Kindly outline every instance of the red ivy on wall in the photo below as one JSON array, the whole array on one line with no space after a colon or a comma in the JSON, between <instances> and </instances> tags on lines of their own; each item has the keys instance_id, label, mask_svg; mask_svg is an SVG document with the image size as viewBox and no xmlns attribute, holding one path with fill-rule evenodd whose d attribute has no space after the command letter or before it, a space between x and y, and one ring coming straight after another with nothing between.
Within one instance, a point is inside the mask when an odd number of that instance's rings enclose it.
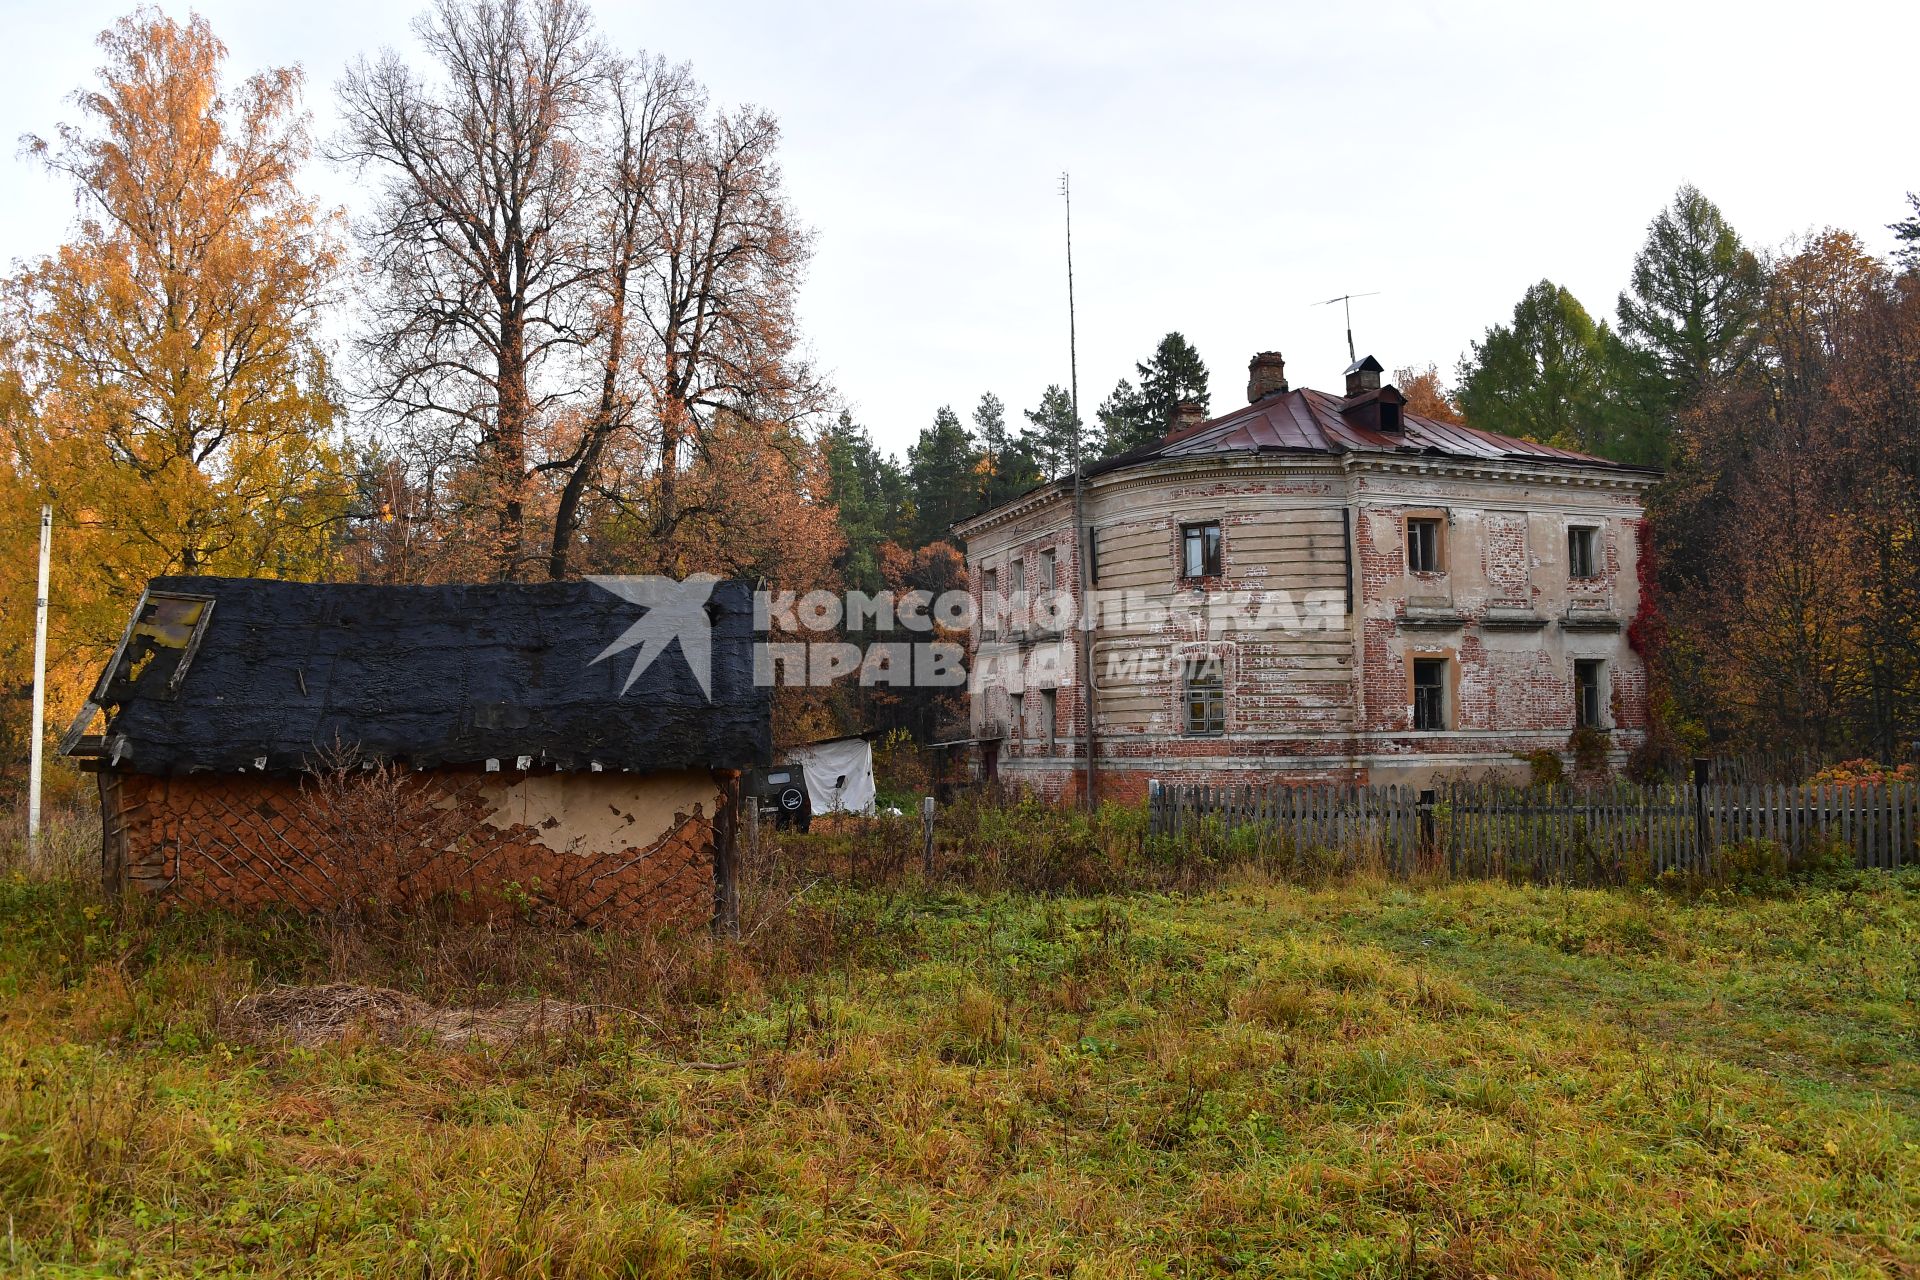
<instances>
[{"instance_id":1,"label":"red ivy on wall","mask_svg":"<svg viewBox=\"0 0 1920 1280\"><path fill-rule=\"evenodd\" d=\"M1651 521L1643 518L1633 522L1637 549L1636 573L1639 595L1636 612L1628 628L1627 637L1630 647L1650 666L1666 642L1667 620L1659 605L1659 588L1657 580L1657 562Z\"/></svg>"}]
</instances>

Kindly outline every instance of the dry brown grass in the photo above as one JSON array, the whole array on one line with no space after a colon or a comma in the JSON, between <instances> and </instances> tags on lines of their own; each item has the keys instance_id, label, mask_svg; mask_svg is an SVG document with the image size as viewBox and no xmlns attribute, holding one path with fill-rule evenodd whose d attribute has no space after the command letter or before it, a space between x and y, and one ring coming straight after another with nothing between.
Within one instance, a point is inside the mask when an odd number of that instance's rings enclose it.
<instances>
[{"instance_id":1,"label":"dry brown grass","mask_svg":"<svg viewBox=\"0 0 1920 1280\"><path fill-rule=\"evenodd\" d=\"M443 1008L393 989L343 983L306 986L282 985L246 994L232 1005L234 1027L249 1039L265 1042L282 1040L311 1049L357 1035L395 1042L418 1038L451 1047L474 1042L499 1047L529 1037L594 1033L602 1016L621 1014L571 1002L546 999L512 1000L487 1008Z\"/></svg>"}]
</instances>

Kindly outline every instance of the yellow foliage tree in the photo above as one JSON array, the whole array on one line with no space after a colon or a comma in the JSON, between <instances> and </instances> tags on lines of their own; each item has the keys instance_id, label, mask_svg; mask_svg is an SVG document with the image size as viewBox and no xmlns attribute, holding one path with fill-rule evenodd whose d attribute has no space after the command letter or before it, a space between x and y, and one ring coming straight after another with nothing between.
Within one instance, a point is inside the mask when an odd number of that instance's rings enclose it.
<instances>
[{"instance_id":1,"label":"yellow foliage tree","mask_svg":"<svg viewBox=\"0 0 1920 1280\"><path fill-rule=\"evenodd\" d=\"M4 329L0 331L0 446L5 532L0 540L0 593L8 602L0 645L0 688L23 689L18 633L32 618L11 605L32 596L30 548L14 542L38 534L33 512L42 501L54 504L58 529L53 632L56 702L77 705L79 687L115 641L146 579L163 572L311 576L325 568L352 490L317 325L340 258L335 222L299 192L296 176L309 151L298 69L267 70L229 91L221 83L225 49L202 18L181 24L143 8L103 33L99 84L75 97L84 121L28 146L52 172L72 180L81 211L68 242L7 281Z\"/></svg>"}]
</instances>

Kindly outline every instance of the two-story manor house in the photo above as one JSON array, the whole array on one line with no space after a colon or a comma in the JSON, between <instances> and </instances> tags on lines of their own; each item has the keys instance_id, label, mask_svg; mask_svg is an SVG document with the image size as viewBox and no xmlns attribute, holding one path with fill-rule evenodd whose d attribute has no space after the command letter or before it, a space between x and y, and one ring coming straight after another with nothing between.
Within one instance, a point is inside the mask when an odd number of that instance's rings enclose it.
<instances>
[{"instance_id":1,"label":"two-story manor house","mask_svg":"<svg viewBox=\"0 0 1920 1280\"><path fill-rule=\"evenodd\" d=\"M1235 784L1282 779L1422 783L1437 775L1524 769L1519 757L1544 748L1564 752L1578 727L1606 731L1617 758L1642 740L1647 716L1645 668L1627 639L1641 599L1637 571L1646 534L1642 500L1655 472L1411 414L1370 356L1348 369L1344 396L1288 387L1278 352L1252 359L1247 406L1208 421L1185 405L1161 441L1088 467L1083 492L1085 538L1076 535L1072 478L1052 482L960 524L979 615L970 726L1000 779L1057 798L1084 785L1090 689L1096 786L1102 797L1135 798L1154 780ZM1080 558L1086 554L1092 627L1082 630Z\"/></svg>"}]
</instances>

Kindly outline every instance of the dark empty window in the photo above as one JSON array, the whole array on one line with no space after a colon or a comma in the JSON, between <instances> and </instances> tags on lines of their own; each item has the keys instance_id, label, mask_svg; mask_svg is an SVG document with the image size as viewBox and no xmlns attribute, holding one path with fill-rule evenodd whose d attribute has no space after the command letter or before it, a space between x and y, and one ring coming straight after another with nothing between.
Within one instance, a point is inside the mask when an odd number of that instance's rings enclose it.
<instances>
[{"instance_id":1,"label":"dark empty window","mask_svg":"<svg viewBox=\"0 0 1920 1280\"><path fill-rule=\"evenodd\" d=\"M1099 566L1097 532L1094 528L1088 527L1085 531L1085 546L1087 558L1088 578L1090 584L1097 585L1099 580Z\"/></svg>"},{"instance_id":2,"label":"dark empty window","mask_svg":"<svg viewBox=\"0 0 1920 1280\"><path fill-rule=\"evenodd\" d=\"M1187 663L1185 675L1186 732L1190 735L1218 736L1225 732L1225 701L1224 680L1220 662L1216 659L1199 659Z\"/></svg>"},{"instance_id":3,"label":"dark empty window","mask_svg":"<svg viewBox=\"0 0 1920 1280\"><path fill-rule=\"evenodd\" d=\"M1221 572L1221 531L1218 522L1182 525L1182 576L1188 579L1219 576Z\"/></svg>"},{"instance_id":4,"label":"dark empty window","mask_svg":"<svg viewBox=\"0 0 1920 1280\"><path fill-rule=\"evenodd\" d=\"M1598 576L1598 530L1591 527L1569 527L1568 532L1568 547L1569 575L1574 578L1593 578Z\"/></svg>"},{"instance_id":5,"label":"dark empty window","mask_svg":"<svg viewBox=\"0 0 1920 1280\"><path fill-rule=\"evenodd\" d=\"M1413 662L1413 717L1415 730L1443 730L1447 728L1446 707L1446 677L1447 663L1445 659L1417 658Z\"/></svg>"},{"instance_id":6,"label":"dark empty window","mask_svg":"<svg viewBox=\"0 0 1920 1280\"><path fill-rule=\"evenodd\" d=\"M1441 522L1438 518L1416 517L1407 520L1407 546L1408 568L1414 572L1437 573L1442 571L1441 552Z\"/></svg>"},{"instance_id":7,"label":"dark empty window","mask_svg":"<svg viewBox=\"0 0 1920 1280\"><path fill-rule=\"evenodd\" d=\"M1599 660L1576 660L1575 665L1576 722L1579 728L1604 728L1602 712L1604 704L1603 692L1604 678L1603 662Z\"/></svg>"}]
</instances>

